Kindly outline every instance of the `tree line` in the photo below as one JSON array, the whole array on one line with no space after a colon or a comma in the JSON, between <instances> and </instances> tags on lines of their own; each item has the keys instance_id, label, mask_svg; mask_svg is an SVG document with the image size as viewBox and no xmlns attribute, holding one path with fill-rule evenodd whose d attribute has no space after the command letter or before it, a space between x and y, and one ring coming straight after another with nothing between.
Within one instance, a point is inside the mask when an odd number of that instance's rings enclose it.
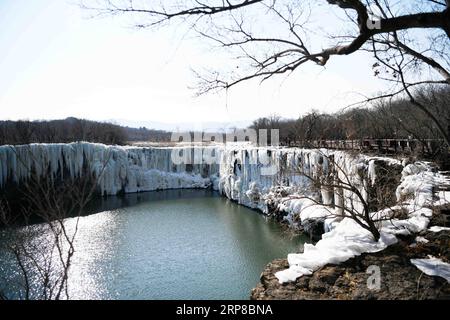
<instances>
[{"instance_id":1,"label":"tree line","mask_svg":"<svg viewBox=\"0 0 450 320\"><path fill-rule=\"evenodd\" d=\"M391 98L403 97L408 100L410 105L419 110L430 119L433 132L437 130L446 145L450 147L450 135L448 131L448 120L435 113L415 95L415 90L425 84L450 87L450 21L450 0L410 0L406 1L390 0L329 0L325 1L309 0L295 1L289 0L191 1L181 1L82 0L80 5L95 16L121 16L139 29L166 27L172 23L178 27L184 26L188 32L192 32L215 52L222 51L231 61L225 64L214 64L193 70L198 80L195 86L199 95L229 89L244 82L257 79L263 82L281 75L286 76L301 69L305 64L313 64L324 67L335 61L335 56L352 56L358 52L367 54L367 58L371 60L374 77L388 84L388 88L375 96L366 99L362 103ZM304 121L316 123L316 114ZM334 121L323 118L324 122ZM418 115L420 122L424 116Z\"/></svg>"},{"instance_id":2,"label":"tree line","mask_svg":"<svg viewBox=\"0 0 450 320\"><path fill-rule=\"evenodd\" d=\"M379 100L366 107L356 107L331 114L312 111L296 119L284 119L276 115L257 119L251 125L251 129L280 129L280 143L284 145L300 144L307 145L308 142L326 140L351 140L374 139L415 139L424 142L428 139L442 139L439 130L431 119L419 109L412 105L409 99L392 99ZM446 87L427 87L417 91L414 97L424 105L450 127L450 89Z\"/></svg>"},{"instance_id":3,"label":"tree line","mask_svg":"<svg viewBox=\"0 0 450 320\"><path fill-rule=\"evenodd\" d=\"M36 143L67 143L77 141L82 141L118 145L123 145L130 141L170 141L170 133L163 131L144 128L130 128L107 122L100 122L70 117L62 120L38 121L18 120L20 121L0 121L0 145L8 144L13 145Z\"/></svg>"},{"instance_id":4,"label":"tree line","mask_svg":"<svg viewBox=\"0 0 450 320\"><path fill-rule=\"evenodd\" d=\"M428 139L442 140L439 130L431 119L419 109L412 105L409 99L389 99L377 100L364 107L355 107L330 114L313 110L295 119L285 119L275 115L256 119L249 128L256 129L279 129L280 143L287 146L294 145L308 146L311 142L330 140L396 139L414 139L420 141L425 145ZM70 117L62 120L36 121L21 120L17 121L0 121L0 145L9 144L14 145L34 143L67 143L77 141L84 141L98 143L123 145L132 142L140 141L147 142L171 142L171 132L144 128L130 128L107 122L100 122ZM434 114L450 129L450 87L425 87L415 92L415 99L426 106Z\"/></svg>"}]
</instances>

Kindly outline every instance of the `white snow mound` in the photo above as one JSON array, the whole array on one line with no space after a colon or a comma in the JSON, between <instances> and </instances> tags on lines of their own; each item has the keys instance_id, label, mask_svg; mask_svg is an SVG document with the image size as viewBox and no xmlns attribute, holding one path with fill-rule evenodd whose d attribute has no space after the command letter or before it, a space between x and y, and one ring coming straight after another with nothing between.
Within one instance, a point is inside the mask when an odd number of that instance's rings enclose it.
<instances>
[{"instance_id":1,"label":"white snow mound","mask_svg":"<svg viewBox=\"0 0 450 320\"><path fill-rule=\"evenodd\" d=\"M440 259L430 256L426 259L410 259L411 263L424 273L431 276L438 276L446 279L449 284L450 282L450 264L444 262Z\"/></svg>"}]
</instances>

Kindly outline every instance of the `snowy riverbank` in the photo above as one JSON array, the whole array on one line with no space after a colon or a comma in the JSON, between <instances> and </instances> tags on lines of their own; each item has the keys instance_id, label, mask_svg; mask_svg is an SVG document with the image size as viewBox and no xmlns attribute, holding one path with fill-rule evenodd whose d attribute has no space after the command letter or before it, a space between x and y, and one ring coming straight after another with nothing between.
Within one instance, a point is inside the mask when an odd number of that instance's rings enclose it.
<instances>
[{"instance_id":1,"label":"snowy riverbank","mask_svg":"<svg viewBox=\"0 0 450 320\"><path fill-rule=\"evenodd\" d=\"M310 275L316 270L328 264L338 264L363 253L379 252L398 242L397 235L408 236L418 234L426 231L433 213L431 206L449 202L449 192L441 192L436 194L434 190L439 186L450 185L450 180L439 173L433 171L430 165L422 162L405 166L402 172L401 182L396 189L396 193L398 202L395 206L372 213L374 219L386 219L379 222L381 237L378 241L374 241L373 236L350 218L345 218L336 224L326 223L328 231L322 235L322 239L314 245L309 244L305 245L303 253L288 255L289 268L275 273L280 283L294 281L304 275ZM443 275L450 273L450 264L445 264L441 267ZM402 210L407 215L402 219L395 217L395 213ZM304 213L300 212L300 217Z\"/></svg>"},{"instance_id":2,"label":"snowy riverbank","mask_svg":"<svg viewBox=\"0 0 450 320\"><path fill-rule=\"evenodd\" d=\"M401 236L398 242L382 251L375 253L364 253L339 264L327 264L310 275L305 275L292 282L281 284L275 274L290 267L287 259L281 259L275 260L268 264L262 273L260 283L251 291L251 299L258 300L309 300L313 299L366 300L380 299L385 300L412 300L435 299L450 299L450 285L445 278L436 275L438 270L443 274L442 263L429 258L429 256L439 256L440 260L450 262L450 231L441 231L437 233L426 231L421 233L420 241L412 236ZM427 261L422 267L428 272L424 273L411 262L413 258ZM381 277L377 281L373 275L377 274Z\"/></svg>"}]
</instances>

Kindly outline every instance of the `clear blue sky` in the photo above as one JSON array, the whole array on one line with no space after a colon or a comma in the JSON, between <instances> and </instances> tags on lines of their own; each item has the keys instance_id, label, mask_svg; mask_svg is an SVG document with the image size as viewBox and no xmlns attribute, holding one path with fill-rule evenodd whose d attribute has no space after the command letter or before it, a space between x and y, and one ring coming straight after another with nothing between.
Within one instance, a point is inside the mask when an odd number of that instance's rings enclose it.
<instances>
[{"instance_id":1,"label":"clear blue sky","mask_svg":"<svg viewBox=\"0 0 450 320\"><path fill-rule=\"evenodd\" d=\"M195 98L193 91L187 88L196 81L190 68L200 68L206 63L214 63L217 56L211 55L204 45L194 40L182 40L183 30L171 28L156 32L134 30L118 19L88 19L87 14L73 4L76 0L0 0L0 119L51 119L72 116L100 120L158 121L163 122L240 121L273 114L289 117L296 117L312 108L327 111L334 111L359 97L351 92L375 93L383 87L372 77L371 62L361 56L341 57L332 60L325 70L316 66L308 66L285 80L281 78L260 85L256 82L249 82L231 91L228 96L228 109L224 94Z\"/></svg>"}]
</instances>

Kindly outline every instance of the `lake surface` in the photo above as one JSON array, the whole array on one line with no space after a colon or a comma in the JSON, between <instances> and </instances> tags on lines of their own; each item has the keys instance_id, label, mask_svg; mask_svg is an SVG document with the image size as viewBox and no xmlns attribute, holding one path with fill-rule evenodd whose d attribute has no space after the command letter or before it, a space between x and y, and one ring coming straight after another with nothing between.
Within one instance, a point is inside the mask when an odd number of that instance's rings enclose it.
<instances>
[{"instance_id":1,"label":"lake surface","mask_svg":"<svg viewBox=\"0 0 450 320\"><path fill-rule=\"evenodd\" d=\"M173 190L115 197L99 200L87 209L87 213L102 212L80 217L74 255L69 277L69 291L71 299L248 299L252 288L258 283L260 275L267 263L276 258L284 258L288 253L300 250L306 238L292 235L275 222L266 219L259 213L234 203L208 190ZM0 250L0 286L7 292L12 286L6 282L14 278L11 256ZM13 242L15 232L1 232L0 239L3 243ZM76 217L65 220L68 228L74 228ZM36 241L45 242L45 230Z\"/></svg>"}]
</instances>

